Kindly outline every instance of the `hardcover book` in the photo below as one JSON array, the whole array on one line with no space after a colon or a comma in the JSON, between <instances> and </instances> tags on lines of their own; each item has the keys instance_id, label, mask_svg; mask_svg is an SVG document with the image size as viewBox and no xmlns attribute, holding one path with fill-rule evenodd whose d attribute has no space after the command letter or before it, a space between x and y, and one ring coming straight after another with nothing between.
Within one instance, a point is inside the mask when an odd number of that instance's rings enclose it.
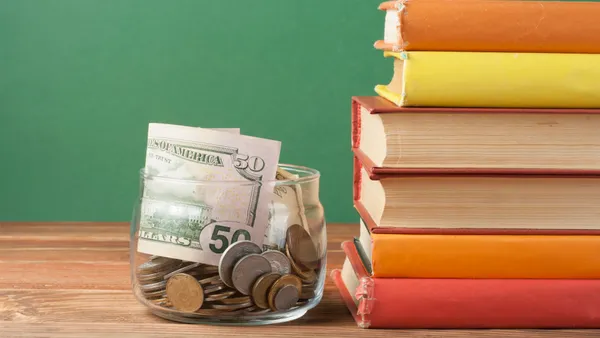
<instances>
[{"instance_id":1,"label":"hardcover book","mask_svg":"<svg viewBox=\"0 0 600 338\"><path fill-rule=\"evenodd\" d=\"M600 170L600 109L465 108L400 107L379 96L353 96L351 102L352 132L352 148L361 151L376 167L417 169L446 168L498 169L504 171L549 170Z\"/></svg>"},{"instance_id":2,"label":"hardcover book","mask_svg":"<svg viewBox=\"0 0 600 338\"><path fill-rule=\"evenodd\" d=\"M469 170L440 169L425 171L415 171L403 169L387 170L383 173L377 173L364 161L365 157L357 151L354 161L353 197L355 206L363 219L372 219L369 223L388 228L475 229L536 229L559 230L600 230L600 175L591 173L586 175L550 174L544 173L516 175L500 174L496 172Z\"/></svg>"},{"instance_id":3,"label":"hardcover book","mask_svg":"<svg viewBox=\"0 0 600 338\"><path fill-rule=\"evenodd\" d=\"M375 87L376 93L399 106L449 107L493 107L516 108L600 108L600 54L477 52L448 52L428 51L386 52L383 57L391 57L394 61L394 71L391 82L386 85L380 84Z\"/></svg>"},{"instance_id":4,"label":"hardcover book","mask_svg":"<svg viewBox=\"0 0 600 338\"><path fill-rule=\"evenodd\" d=\"M341 269L334 269L330 274L352 316L360 328L371 329L539 329L564 328L600 328L600 279L448 279L426 278L377 278L372 276L365 266L353 241L346 241L341 245L347 257Z\"/></svg>"},{"instance_id":5,"label":"hardcover book","mask_svg":"<svg viewBox=\"0 0 600 338\"><path fill-rule=\"evenodd\" d=\"M600 6L592 2L564 1L464 0L406 0L404 1L385 1L379 5L379 9L385 12L384 38L375 42L375 48L390 51L461 51L559 53L600 53L600 26L597 21L600 16Z\"/></svg>"},{"instance_id":6,"label":"hardcover book","mask_svg":"<svg viewBox=\"0 0 600 338\"><path fill-rule=\"evenodd\" d=\"M450 233L428 231L399 231L393 234L387 233L370 233L367 224L361 220L361 233L358 239L365 255L365 263L371 265L371 276L381 278L465 278L480 279L485 278L508 279L589 279L600 278L600 232L593 234L568 234L549 231L526 232L480 233L467 231Z\"/></svg>"}]
</instances>

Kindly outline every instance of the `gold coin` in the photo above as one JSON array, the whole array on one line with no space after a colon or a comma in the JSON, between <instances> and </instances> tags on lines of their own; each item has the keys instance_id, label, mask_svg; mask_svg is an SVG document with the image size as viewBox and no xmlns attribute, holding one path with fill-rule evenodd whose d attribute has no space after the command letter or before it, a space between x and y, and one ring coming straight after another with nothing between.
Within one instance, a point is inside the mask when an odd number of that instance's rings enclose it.
<instances>
[{"instance_id":1,"label":"gold coin","mask_svg":"<svg viewBox=\"0 0 600 338\"><path fill-rule=\"evenodd\" d=\"M272 273L267 273L257 278L252 288L251 294L255 304L262 309L269 309L268 296L268 292L273 283L281 277L280 273L274 272L270 272Z\"/></svg>"},{"instance_id":2,"label":"gold coin","mask_svg":"<svg viewBox=\"0 0 600 338\"><path fill-rule=\"evenodd\" d=\"M288 249L292 259L296 261L296 263L306 270L311 269L317 269L319 262L319 256L315 245L307 231L299 224L294 224L287 229L286 236L286 246Z\"/></svg>"},{"instance_id":3,"label":"gold coin","mask_svg":"<svg viewBox=\"0 0 600 338\"><path fill-rule=\"evenodd\" d=\"M205 299L205 302L219 301L227 298L235 294L237 292L235 291L225 291L225 292L208 295Z\"/></svg>"},{"instance_id":4,"label":"gold coin","mask_svg":"<svg viewBox=\"0 0 600 338\"><path fill-rule=\"evenodd\" d=\"M204 294L202 286L194 277L184 273L180 273L171 277L167 282L166 289L167 297L175 309L186 312L194 312L202 307L204 299Z\"/></svg>"},{"instance_id":5,"label":"gold coin","mask_svg":"<svg viewBox=\"0 0 600 338\"><path fill-rule=\"evenodd\" d=\"M288 285L292 285L297 289L299 298L301 290L302 285L301 281L297 276L290 274L286 274L281 277L273 283L269 290L268 295L268 303L270 308L275 311L277 310L275 306L275 298L280 289Z\"/></svg>"},{"instance_id":6,"label":"gold coin","mask_svg":"<svg viewBox=\"0 0 600 338\"><path fill-rule=\"evenodd\" d=\"M299 276L306 283L313 283L315 282L317 277L315 272L313 270L305 269L298 265L291 256L289 251L289 247L286 247L286 253L290 261L292 268L293 272Z\"/></svg>"}]
</instances>

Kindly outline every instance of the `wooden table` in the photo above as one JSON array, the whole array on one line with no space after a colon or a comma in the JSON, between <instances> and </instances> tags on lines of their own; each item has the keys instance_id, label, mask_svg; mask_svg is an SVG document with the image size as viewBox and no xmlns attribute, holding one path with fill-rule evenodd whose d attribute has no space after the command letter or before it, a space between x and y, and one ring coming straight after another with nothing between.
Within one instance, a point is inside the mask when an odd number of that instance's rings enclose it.
<instances>
[{"instance_id":1,"label":"wooden table","mask_svg":"<svg viewBox=\"0 0 600 338\"><path fill-rule=\"evenodd\" d=\"M183 324L171 322L154 316L135 300L130 288L129 265L129 226L125 223L0 223L0 337L178 337L182 336L211 337L311 337L417 337L421 338L446 337L555 337L567 338L584 337L600 337L600 330L477 330L469 331L447 330L363 330L356 326L329 277L322 302L302 318L289 323L259 327L229 327ZM328 224L328 270L340 267L345 257L340 248L341 241L350 239L358 233L358 224Z\"/></svg>"}]
</instances>

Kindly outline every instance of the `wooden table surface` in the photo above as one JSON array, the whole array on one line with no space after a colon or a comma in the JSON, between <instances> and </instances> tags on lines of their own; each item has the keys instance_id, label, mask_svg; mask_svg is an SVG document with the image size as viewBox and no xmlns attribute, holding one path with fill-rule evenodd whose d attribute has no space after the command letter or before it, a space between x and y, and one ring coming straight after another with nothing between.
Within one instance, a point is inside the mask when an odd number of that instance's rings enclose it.
<instances>
[{"instance_id":1,"label":"wooden table surface","mask_svg":"<svg viewBox=\"0 0 600 338\"><path fill-rule=\"evenodd\" d=\"M150 314L147 309L136 301L130 289L129 264L129 226L125 223L0 223L0 337L179 337L183 336L210 337L345 337L412 337L416 338L451 337L558 337L564 338L587 337L600 337L600 330L360 330L355 324L328 275L324 297L320 304L300 319L289 323L255 327L234 327L182 324L168 321ZM328 270L341 267L345 257L340 248L341 241L350 239L358 233L358 224L328 224Z\"/></svg>"}]
</instances>

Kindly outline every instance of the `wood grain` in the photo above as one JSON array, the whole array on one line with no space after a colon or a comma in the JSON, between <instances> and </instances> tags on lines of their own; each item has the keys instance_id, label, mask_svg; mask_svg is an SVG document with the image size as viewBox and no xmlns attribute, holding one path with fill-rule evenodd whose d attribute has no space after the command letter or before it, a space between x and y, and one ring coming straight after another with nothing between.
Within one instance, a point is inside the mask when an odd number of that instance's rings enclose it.
<instances>
[{"instance_id":1,"label":"wood grain","mask_svg":"<svg viewBox=\"0 0 600 338\"><path fill-rule=\"evenodd\" d=\"M124 223L0 223L0 337L184 337L191 336L214 337L338 337L342 336L431 338L435 337L466 338L471 336L482 337L600 337L600 330L362 330L356 326L329 277L326 282L324 297L320 304L301 318L290 323L248 328L179 324L154 316L134 298L130 288L129 247L129 225ZM358 234L358 224L328 224L328 271L341 266L345 257L340 247L341 241L350 239Z\"/></svg>"}]
</instances>

